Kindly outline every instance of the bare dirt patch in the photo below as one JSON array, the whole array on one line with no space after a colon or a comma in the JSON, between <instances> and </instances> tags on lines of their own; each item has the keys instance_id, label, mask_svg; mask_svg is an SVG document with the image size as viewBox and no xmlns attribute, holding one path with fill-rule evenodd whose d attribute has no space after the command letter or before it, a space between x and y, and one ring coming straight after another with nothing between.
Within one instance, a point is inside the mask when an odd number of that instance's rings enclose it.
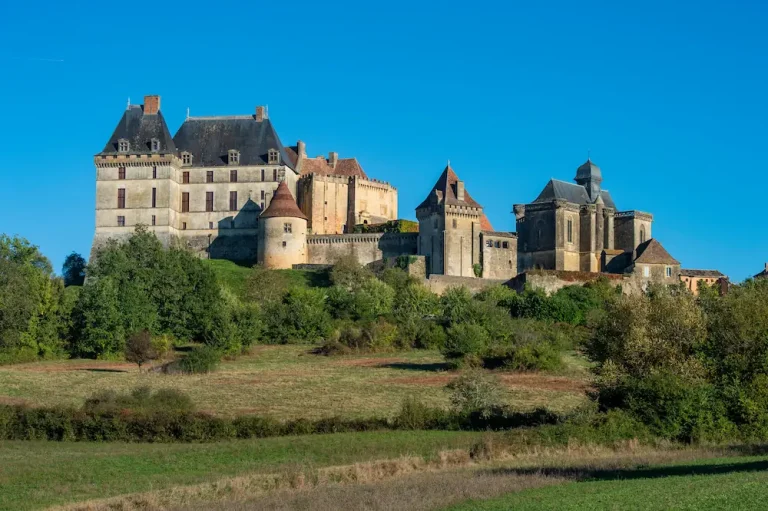
<instances>
[{"instance_id":1,"label":"bare dirt patch","mask_svg":"<svg viewBox=\"0 0 768 511\"><path fill-rule=\"evenodd\" d=\"M24 399L14 397L6 396L0 396L0 405L23 405L28 403L28 401Z\"/></svg>"}]
</instances>

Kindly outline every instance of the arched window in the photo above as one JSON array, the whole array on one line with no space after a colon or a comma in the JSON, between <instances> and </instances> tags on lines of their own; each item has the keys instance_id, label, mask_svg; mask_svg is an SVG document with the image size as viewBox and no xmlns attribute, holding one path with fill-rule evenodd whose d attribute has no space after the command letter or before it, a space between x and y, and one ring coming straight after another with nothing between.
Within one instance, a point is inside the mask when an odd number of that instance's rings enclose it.
<instances>
[{"instance_id":1,"label":"arched window","mask_svg":"<svg viewBox=\"0 0 768 511\"><path fill-rule=\"evenodd\" d=\"M640 230L640 242L641 244L645 242L645 231L644 227L641 227Z\"/></svg>"}]
</instances>

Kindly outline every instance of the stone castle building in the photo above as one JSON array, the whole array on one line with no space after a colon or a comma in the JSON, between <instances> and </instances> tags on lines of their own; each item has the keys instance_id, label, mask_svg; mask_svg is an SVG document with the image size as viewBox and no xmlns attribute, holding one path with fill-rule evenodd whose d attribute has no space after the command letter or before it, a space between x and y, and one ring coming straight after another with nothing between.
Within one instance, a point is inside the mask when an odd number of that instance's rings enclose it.
<instances>
[{"instance_id":1,"label":"stone castle building","mask_svg":"<svg viewBox=\"0 0 768 511\"><path fill-rule=\"evenodd\" d=\"M551 179L532 203L514 205L517 232L497 232L449 163L416 211L419 233L371 232L363 227L398 219L397 189L385 182L369 178L356 158L339 158L338 153L309 158L303 141L284 147L264 107L257 107L254 115L188 117L172 137L160 109L160 96L146 96L143 105L129 105L102 151L96 154L96 229L93 246L95 250L108 239L128 237L139 223L149 226L165 244L179 243L207 257L261 263L270 268L333 264L340 256L352 254L363 265L403 256L417 262L423 276L443 276L447 286L454 279L490 279L504 282L532 271L570 272L593 276L598 273L631 276L642 286L651 281L671 283L683 278L679 264L651 234L653 215L635 210L619 211L610 193L602 187L603 176L599 167L589 160L577 169L574 183Z\"/></svg>"}]
</instances>

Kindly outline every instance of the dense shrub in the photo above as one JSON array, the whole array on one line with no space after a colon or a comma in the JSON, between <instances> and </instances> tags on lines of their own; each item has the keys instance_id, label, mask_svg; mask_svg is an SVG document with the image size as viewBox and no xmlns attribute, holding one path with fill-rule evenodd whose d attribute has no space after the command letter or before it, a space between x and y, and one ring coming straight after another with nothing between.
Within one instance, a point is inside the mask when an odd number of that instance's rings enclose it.
<instances>
[{"instance_id":1,"label":"dense shrub","mask_svg":"<svg viewBox=\"0 0 768 511\"><path fill-rule=\"evenodd\" d=\"M177 362L180 371L186 374L204 374L212 372L217 368L222 356L220 351L214 347L210 346L201 346L193 349Z\"/></svg>"},{"instance_id":2,"label":"dense shrub","mask_svg":"<svg viewBox=\"0 0 768 511\"><path fill-rule=\"evenodd\" d=\"M399 347L397 343L398 339L398 328L380 317L379 319L360 323L348 323L341 326L323 343L318 352L326 355L341 354L347 354L355 352L378 352L391 351Z\"/></svg>"},{"instance_id":3,"label":"dense shrub","mask_svg":"<svg viewBox=\"0 0 768 511\"><path fill-rule=\"evenodd\" d=\"M119 394L114 391L102 391L87 399L81 409L85 412L94 414L105 413L119 413L124 411L141 412L170 411L190 412L195 410L191 400L186 394L174 389L160 389L153 392L149 387L138 387L128 394Z\"/></svg>"},{"instance_id":4,"label":"dense shrub","mask_svg":"<svg viewBox=\"0 0 768 511\"><path fill-rule=\"evenodd\" d=\"M129 337L125 347L125 357L126 361L136 363L141 371L141 365L158 358L158 354L153 345L151 334L147 329L134 334Z\"/></svg>"},{"instance_id":5,"label":"dense shrub","mask_svg":"<svg viewBox=\"0 0 768 511\"><path fill-rule=\"evenodd\" d=\"M465 373L446 386L451 391L450 400L456 410L465 414L477 413L484 418L488 418L498 409L503 408L502 398L501 383L496 375L480 370L474 370Z\"/></svg>"},{"instance_id":6,"label":"dense shrub","mask_svg":"<svg viewBox=\"0 0 768 511\"><path fill-rule=\"evenodd\" d=\"M306 342L313 343L321 341L332 331L333 325L332 318L328 309L326 292L322 289L302 288L293 288L286 295L281 302L264 304L265 342L283 344L287 343Z\"/></svg>"},{"instance_id":7,"label":"dense shrub","mask_svg":"<svg viewBox=\"0 0 768 511\"><path fill-rule=\"evenodd\" d=\"M479 362L480 357L485 351L489 345L490 339L485 329L479 325L472 323L459 323L448 328L446 339L442 351L443 354L447 359L458 362L464 361L471 365L476 362Z\"/></svg>"}]
</instances>

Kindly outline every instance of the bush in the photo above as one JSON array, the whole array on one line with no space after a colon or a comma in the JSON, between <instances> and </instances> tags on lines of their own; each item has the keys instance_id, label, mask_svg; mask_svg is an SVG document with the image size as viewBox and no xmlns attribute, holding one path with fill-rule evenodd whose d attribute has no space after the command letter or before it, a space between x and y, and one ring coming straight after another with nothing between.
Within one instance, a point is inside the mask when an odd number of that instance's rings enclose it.
<instances>
[{"instance_id":1,"label":"bush","mask_svg":"<svg viewBox=\"0 0 768 511\"><path fill-rule=\"evenodd\" d=\"M206 374L215 371L221 359L221 352L215 348L210 346L201 346L195 348L178 361L178 366L181 371L186 374Z\"/></svg>"},{"instance_id":2,"label":"bush","mask_svg":"<svg viewBox=\"0 0 768 511\"><path fill-rule=\"evenodd\" d=\"M478 360L485 351L489 344L490 340L488 335L485 329L478 325L470 323L458 323L448 329L445 343L442 350L442 354L449 360L457 360L464 359L468 361L473 358Z\"/></svg>"},{"instance_id":3,"label":"bush","mask_svg":"<svg viewBox=\"0 0 768 511\"><path fill-rule=\"evenodd\" d=\"M327 307L326 294L322 289L295 288L288 292L281 303L269 303L265 305L264 316L266 330L265 337L266 342L283 344L296 342L315 343L327 337L331 331L333 326L332 319Z\"/></svg>"},{"instance_id":4,"label":"bush","mask_svg":"<svg viewBox=\"0 0 768 511\"><path fill-rule=\"evenodd\" d=\"M483 418L489 418L495 410L502 408L502 395L501 384L497 376L478 370L473 370L462 375L447 386L451 393L450 399L453 406L460 412L466 414L477 412Z\"/></svg>"},{"instance_id":5,"label":"bush","mask_svg":"<svg viewBox=\"0 0 768 511\"><path fill-rule=\"evenodd\" d=\"M149 387L138 387L128 394L119 394L114 391L102 391L87 399L84 404L82 410L92 414L121 413L126 410L136 412L148 412L165 411L188 412L194 411L194 407L190 398L182 392L174 389L161 389L153 392Z\"/></svg>"},{"instance_id":6,"label":"bush","mask_svg":"<svg viewBox=\"0 0 768 511\"><path fill-rule=\"evenodd\" d=\"M397 346L398 334L397 327L380 318L378 320L365 322L357 324L346 324L337 329L324 343L318 352L326 355L341 354L347 354L353 352L378 352L389 351L402 346Z\"/></svg>"},{"instance_id":7,"label":"bush","mask_svg":"<svg viewBox=\"0 0 768 511\"><path fill-rule=\"evenodd\" d=\"M163 359L174 347L178 346L182 343L171 335L164 332L164 334L153 336L151 340L152 347L156 353L158 359Z\"/></svg>"},{"instance_id":8,"label":"bush","mask_svg":"<svg viewBox=\"0 0 768 511\"><path fill-rule=\"evenodd\" d=\"M131 336L126 343L125 350L125 357L126 361L136 363L141 371L141 366L145 363L158 358L158 354L154 348L149 330L144 330Z\"/></svg>"}]
</instances>

